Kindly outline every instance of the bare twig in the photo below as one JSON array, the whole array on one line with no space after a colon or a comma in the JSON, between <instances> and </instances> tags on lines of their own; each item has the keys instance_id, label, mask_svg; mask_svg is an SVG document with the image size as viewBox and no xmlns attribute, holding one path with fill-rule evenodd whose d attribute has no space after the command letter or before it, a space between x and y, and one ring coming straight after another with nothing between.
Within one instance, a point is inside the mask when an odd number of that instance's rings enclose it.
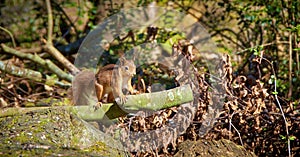
<instances>
[{"instance_id":1,"label":"bare twig","mask_svg":"<svg viewBox=\"0 0 300 157\"><path fill-rule=\"evenodd\" d=\"M239 131L237 129L232 123L232 118L234 115L235 113L236 115L236 112L234 113L230 116L229 117L229 125L230 123L229 128L230 133L231 131L231 125L233 127L238 134L241 144L243 147L243 142ZM230 136L230 138L231 138L231 137Z\"/></svg>"},{"instance_id":2,"label":"bare twig","mask_svg":"<svg viewBox=\"0 0 300 157\"><path fill-rule=\"evenodd\" d=\"M79 72L79 70L68 60L52 45L48 44L46 44L44 48L46 49L48 53L49 53L54 57L67 69L73 74L75 74Z\"/></svg>"},{"instance_id":3,"label":"bare twig","mask_svg":"<svg viewBox=\"0 0 300 157\"><path fill-rule=\"evenodd\" d=\"M46 50L61 63L62 63L64 67L68 69L72 74L75 74L79 72L79 70L68 60L54 47L52 42L53 24L53 20L52 11L51 7L50 0L46 0L47 9L48 15L48 38L45 47Z\"/></svg>"},{"instance_id":4,"label":"bare twig","mask_svg":"<svg viewBox=\"0 0 300 157\"><path fill-rule=\"evenodd\" d=\"M42 47L32 47L34 48L24 49L23 48L19 50L21 53L32 53L30 54L38 53L42 53Z\"/></svg>"},{"instance_id":5,"label":"bare twig","mask_svg":"<svg viewBox=\"0 0 300 157\"><path fill-rule=\"evenodd\" d=\"M4 44L1 44L1 46L5 52L9 53L21 58L25 58L35 62L39 64L48 68L49 69L59 77L59 78L64 79L70 82L72 81L72 75L68 74L62 70L51 61L49 59L45 60L37 55L35 53L34 55L27 53L23 53L11 48L10 48Z\"/></svg>"},{"instance_id":6,"label":"bare twig","mask_svg":"<svg viewBox=\"0 0 300 157\"><path fill-rule=\"evenodd\" d=\"M289 135L288 124L284 113L281 105L278 98L277 93L277 85L276 87L277 82L276 82L277 80L275 71L272 63L268 60L264 58L261 59L263 59L269 63L272 69L272 70L274 77L274 96L277 103L280 109L283 119L284 119L286 131L288 143L288 149L289 157L291 157L291 152L290 139Z\"/></svg>"},{"instance_id":7,"label":"bare twig","mask_svg":"<svg viewBox=\"0 0 300 157\"><path fill-rule=\"evenodd\" d=\"M240 133L235 126L231 123L231 118L230 121L230 125L235 129L238 134L242 147L243 145L243 143Z\"/></svg>"},{"instance_id":8,"label":"bare twig","mask_svg":"<svg viewBox=\"0 0 300 157\"><path fill-rule=\"evenodd\" d=\"M15 40L12 33L8 30L1 26L0 25L0 29L2 29L4 31L8 33L12 40L13 46L15 49L16 45Z\"/></svg>"},{"instance_id":9,"label":"bare twig","mask_svg":"<svg viewBox=\"0 0 300 157\"><path fill-rule=\"evenodd\" d=\"M47 43L51 44L52 46L52 41L53 25L53 21L52 10L50 0L46 0L46 4L48 16L48 26L47 39Z\"/></svg>"},{"instance_id":10,"label":"bare twig","mask_svg":"<svg viewBox=\"0 0 300 157\"><path fill-rule=\"evenodd\" d=\"M289 42L287 41L275 41L273 42L260 45L245 49L236 53L237 55L238 53L238 55L251 50L258 47L259 46L265 47L268 46L279 44L289 44Z\"/></svg>"},{"instance_id":11,"label":"bare twig","mask_svg":"<svg viewBox=\"0 0 300 157\"><path fill-rule=\"evenodd\" d=\"M297 66L297 70L300 71L300 64L299 57L300 53L299 55L299 50L297 50L296 53L296 60ZM300 43L299 41L297 48L299 49L300 47ZM300 76L298 74L298 76L300 80ZM295 41L296 41L296 40L295 39Z\"/></svg>"},{"instance_id":12,"label":"bare twig","mask_svg":"<svg viewBox=\"0 0 300 157\"><path fill-rule=\"evenodd\" d=\"M289 88L288 95L286 96L290 98L292 95L293 84L292 83L292 73L293 69L292 67L293 61L292 54L293 56L292 51L292 36L290 33L289 38L289 86L290 84Z\"/></svg>"}]
</instances>

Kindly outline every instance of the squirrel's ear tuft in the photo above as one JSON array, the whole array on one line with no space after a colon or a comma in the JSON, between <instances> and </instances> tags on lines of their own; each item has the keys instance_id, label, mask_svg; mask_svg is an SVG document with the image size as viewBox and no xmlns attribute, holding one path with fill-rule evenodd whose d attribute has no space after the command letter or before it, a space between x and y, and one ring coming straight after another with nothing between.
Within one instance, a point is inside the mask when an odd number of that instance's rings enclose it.
<instances>
[{"instance_id":1,"label":"squirrel's ear tuft","mask_svg":"<svg viewBox=\"0 0 300 157\"><path fill-rule=\"evenodd\" d=\"M122 56L119 60L121 66L124 65L126 60L125 57Z\"/></svg>"}]
</instances>

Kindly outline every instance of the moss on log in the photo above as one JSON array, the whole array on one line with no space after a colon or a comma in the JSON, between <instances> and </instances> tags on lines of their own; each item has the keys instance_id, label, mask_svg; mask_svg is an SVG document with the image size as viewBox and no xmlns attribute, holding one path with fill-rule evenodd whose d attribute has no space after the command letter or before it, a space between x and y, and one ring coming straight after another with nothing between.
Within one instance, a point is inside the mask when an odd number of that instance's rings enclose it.
<instances>
[{"instance_id":1,"label":"moss on log","mask_svg":"<svg viewBox=\"0 0 300 157\"><path fill-rule=\"evenodd\" d=\"M128 101L121 107L125 109L126 110L142 110L140 109L152 110L154 111L163 109L168 108L182 104L193 101L193 94L192 90L189 85L186 85L168 90L166 90L159 92L149 93L145 93L137 95L130 95L126 97L128 97Z\"/></svg>"},{"instance_id":2,"label":"moss on log","mask_svg":"<svg viewBox=\"0 0 300 157\"><path fill-rule=\"evenodd\" d=\"M0 137L0 154L6 156L80 156L125 156L124 152L115 148L122 148L120 144L88 123L82 120L68 111L63 109L47 108L49 109L44 109L27 112L26 114L22 114L11 116L0 117L0 128L1 132Z\"/></svg>"}]
</instances>

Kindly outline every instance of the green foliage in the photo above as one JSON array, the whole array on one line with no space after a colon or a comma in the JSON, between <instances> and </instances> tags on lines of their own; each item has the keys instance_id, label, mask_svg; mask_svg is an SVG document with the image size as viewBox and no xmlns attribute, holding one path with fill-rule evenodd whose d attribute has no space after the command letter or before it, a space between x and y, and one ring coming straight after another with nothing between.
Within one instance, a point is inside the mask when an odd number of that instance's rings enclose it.
<instances>
[{"instance_id":1,"label":"green foliage","mask_svg":"<svg viewBox=\"0 0 300 157\"><path fill-rule=\"evenodd\" d=\"M279 135L281 139L282 140L286 140L287 142L287 140L286 136L282 135ZM290 136L289 139L292 141L296 139L298 139L294 136Z\"/></svg>"},{"instance_id":2,"label":"green foliage","mask_svg":"<svg viewBox=\"0 0 300 157\"><path fill-rule=\"evenodd\" d=\"M270 73L277 76L277 80L278 94L285 97L287 94L291 86L289 80L289 73L292 73L293 77L293 86L298 86L298 82L300 82L299 71L299 60L295 56L299 55L299 47L297 46L300 40L300 1L283 1L279 0L269 1L261 1L257 0L251 1L234 0L229 3L224 0L219 0L215 2L207 0L202 3L207 7L204 11L205 18L202 18L204 25L207 25L211 32L217 39L220 47L223 47L223 50L227 51L240 51L239 55L241 56L242 60L248 60L252 55L265 58L271 62L273 61L275 73L271 70L264 72L261 77L266 79L264 80L270 83L268 88L274 88L274 84L272 84L273 78L263 75ZM292 35L293 60L292 69L289 68L289 35ZM300 98L297 87L292 89L293 99L297 99ZM253 71L253 69L244 69L242 71L247 76L247 71ZM241 65L239 62L236 67L241 71ZM260 64L262 70L264 65ZM264 56L260 56L262 52Z\"/></svg>"}]
</instances>

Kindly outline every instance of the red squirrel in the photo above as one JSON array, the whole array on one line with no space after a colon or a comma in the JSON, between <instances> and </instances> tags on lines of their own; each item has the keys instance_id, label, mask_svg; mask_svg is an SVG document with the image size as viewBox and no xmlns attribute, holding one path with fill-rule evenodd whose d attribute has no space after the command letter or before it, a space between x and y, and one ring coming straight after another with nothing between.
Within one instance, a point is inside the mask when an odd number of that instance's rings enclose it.
<instances>
[{"instance_id":1,"label":"red squirrel","mask_svg":"<svg viewBox=\"0 0 300 157\"><path fill-rule=\"evenodd\" d=\"M87 105L92 104L96 107L100 107L103 102L112 102L117 99L123 105L126 101L126 97L122 90L126 90L133 94L133 88L131 84L131 79L136 73L136 67L133 60L126 60L123 56L119 60L119 64L110 64L103 67L99 69L99 70L95 75L93 71L87 70L82 71L78 74L77 74L72 83L72 92L71 90L72 100L75 105Z\"/></svg>"},{"instance_id":2,"label":"red squirrel","mask_svg":"<svg viewBox=\"0 0 300 157\"><path fill-rule=\"evenodd\" d=\"M119 60L119 64L118 65L114 64L110 64L100 68L96 75L96 83L95 81L96 94L99 102L105 102L105 99L107 99L107 102L112 102L115 100L119 99L120 103L123 104L126 102L126 97L124 93L123 94L123 90L127 90L128 91L132 94L133 92L133 88L131 84L131 80L132 78L136 73L136 67L133 61L134 60L127 60L123 57L122 56Z\"/></svg>"}]
</instances>

